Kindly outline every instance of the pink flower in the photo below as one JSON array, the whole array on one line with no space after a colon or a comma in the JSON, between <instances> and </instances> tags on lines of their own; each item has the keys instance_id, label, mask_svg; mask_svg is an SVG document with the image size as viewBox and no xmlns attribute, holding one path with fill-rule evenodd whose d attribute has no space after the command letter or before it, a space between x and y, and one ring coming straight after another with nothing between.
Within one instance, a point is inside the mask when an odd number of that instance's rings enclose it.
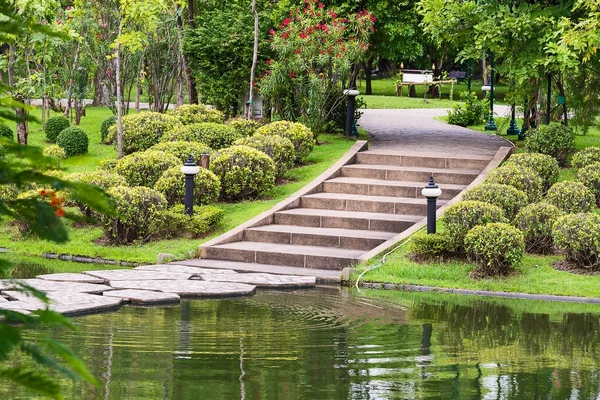
<instances>
[{"instance_id":1,"label":"pink flower","mask_svg":"<svg viewBox=\"0 0 600 400\"><path fill-rule=\"evenodd\" d=\"M285 26L289 25L292 21L290 18L286 18L282 23L283 26Z\"/></svg>"},{"instance_id":2,"label":"pink flower","mask_svg":"<svg viewBox=\"0 0 600 400\"><path fill-rule=\"evenodd\" d=\"M106 23L102 23L101 26L102 28L106 28L107 24Z\"/></svg>"},{"instance_id":3,"label":"pink flower","mask_svg":"<svg viewBox=\"0 0 600 400\"><path fill-rule=\"evenodd\" d=\"M324 8L324 4L323 3L319 3L318 6L321 10L322 9Z\"/></svg>"},{"instance_id":4,"label":"pink flower","mask_svg":"<svg viewBox=\"0 0 600 400\"><path fill-rule=\"evenodd\" d=\"M277 33L275 31L274 29L270 29L269 32L270 35L273 36Z\"/></svg>"},{"instance_id":5,"label":"pink flower","mask_svg":"<svg viewBox=\"0 0 600 400\"><path fill-rule=\"evenodd\" d=\"M296 75L294 71L293 71L289 73L289 75L291 78L295 78Z\"/></svg>"},{"instance_id":6,"label":"pink flower","mask_svg":"<svg viewBox=\"0 0 600 400\"><path fill-rule=\"evenodd\" d=\"M299 54L302 52L300 51L302 50L298 49L296 51L295 49L295 54Z\"/></svg>"},{"instance_id":7,"label":"pink flower","mask_svg":"<svg viewBox=\"0 0 600 400\"><path fill-rule=\"evenodd\" d=\"M306 39L307 37L307 35L303 32L299 35L302 39Z\"/></svg>"},{"instance_id":8,"label":"pink flower","mask_svg":"<svg viewBox=\"0 0 600 400\"><path fill-rule=\"evenodd\" d=\"M72 7L71 6L67 6L66 9L68 11L70 11Z\"/></svg>"},{"instance_id":9,"label":"pink flower","mask_svg":"<svg viewBox=\"0 0 600 400\"><path fill-rule=\"evenodd\" d=\"M281 38L285 39L289 37L289 33L288 32L284 32L281 36Z\"/></svg>"}]
</instances>

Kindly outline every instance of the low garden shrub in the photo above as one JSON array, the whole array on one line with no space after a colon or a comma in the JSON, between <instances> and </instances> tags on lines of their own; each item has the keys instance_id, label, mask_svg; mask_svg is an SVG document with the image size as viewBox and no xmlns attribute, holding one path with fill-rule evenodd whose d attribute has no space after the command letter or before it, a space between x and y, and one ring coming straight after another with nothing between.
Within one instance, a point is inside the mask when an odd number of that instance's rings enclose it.
<instances>
[{"instance_id":1,"label":"low garden shrub","mask_svg":"<svg viewBox=\"0 0 600 400\"><path fill-rule=\"evenodd\" d=\"M410 256L413 260L418 261L442 260L452 255L453 249L452 242L449 236L445 233L428 234L424 233L418 233L411 238Z\"/></svg>"},{"instance_id":2,"label":"low garden shrub","mask_svg":"<svg viewBox=\"0 0 600 400\"><path fill-rule=\"evenodd\" d=\"M274 161L276 169L276 179L281 178L294 165L295 155L294 147L292 143L289 139L278 136L265 136L258 134L251 137L247 137L237 140L233 145L242 145L251 147L261 151L269 156Z\"/></svg>"},{"instance_id":3,"label":"low garden shrub","mask_svg":"<svg viewBox=\"0 0 600 400\"><path fill-rule=\"evenodd\" d=\"M185 125L208 122L215 123L223 123L225 119L224 115L220 110L212 109L202 104L191 104L189 105L183 105L178 107L172 111L172 115Z\"/></svg>"},{"instance_id":4,"label":"low garden shrub","mask_svg":"<svg viewBox=\"0 0 600 400\"><path fill-rule=\"evenodd\" d=\"M110 172L114 172L116 165L119 160L117 159L106 159L99 162L99 169L105 171Z\"/></svg>"},{"instance_id":5,"label":"low garden shrub","mask_svg":"<svg viewBox=\"0 0 600 400\"><path fill-rule=\"evenodd\" d=\"M448 110L448 123L465 127L480 124L486 121L489 116L489 102L487 97L483 100L478 99L475 93L465 92L460 93L461 100L464 104L455 105L453 110Z\"/></svg>"},{"instance_id":6,"label":"low garden shrub","mask_svg":"<svg viewBox=\"0 0 600 400\"><path fill-rule=\"evenodd\" d=\"M514 187L519 190L523 191L527 196L529 204L540 200L542 196L543 180L534 170L512 164L508 164L497 168L491 172L486 180L486 183L491 183L509 185Z\"/></svg>"},{"instance_id":7,"label":"low garden shrub","mask_svg":"<svg viewBox=\"0 0 600 400\"><path fill-rule=\"evenodd\" d=\"M180 166L170 168L163 173L154 186L155 189L164 195L169 205L179 204L184 202L185 192L185 181L184 176L180 171ZM206 169L201 168L199 173L195 176L194 183L194 200L196 205L204 205L212 203L218 200L221 188L220 181L214 173Z\"/></svg>"},{"instance_id":8,"label":"low garden shrub","mask_svg":"<svg viewBox=\"0 0 600 400\"><path fill-rule=\"evenodd\" d=\"M510 220L512 220L519 210L528 204L527 194L509 185L485 183L463 193L463 200L472 200L486 202L498 206L503 210L506 217Z\"/></svg>"},{"instance_id":9,"label":"low garden shrub","mask_svg":"<svg viewBox=\"0 0 600 400\"><path fill-rule=\"evenodd\" d=\"M130 114L122 117L122 147L124 156L132 153L146 150L158 143L166 132L180 125L180 122L173 116L156 112L142 112L138 114ZM117 131L117 125L115 124L109 128L109 136L107 140L110 143L116 143Z\"/></svg>"},{"instance_id":10,"label":"low garden shrub","mask_svg":"<svg viewBox=\"0 0 600 400\"><path fill-rule=\"evenodd\" d=\"M150 150L161 151L171 154L177 158L183 164L188 158L190 154L195 161L199 165L201 154L206 153L212 156L214 152L210 147L199 142L183 141L174 141L172 142L161 142L151 147Z\"/></svg>"},{"instance_id":11,"label":"low garden shrub","mask_svg":"<svg viewBox=\"0 0 600 400\"><path fill-rule=\"evenodd\" d=\"M302 160L308 156L314 147L315 141L312 131L303 124L286 121L276 121L263 126L257 130L257 134L268 136L280 136L289 139L294 146L295 154L295 160L298 162Z\"/></svg>"},{"instance_id":12,"label":"low garden shrub","mask_svg":"<svg viewBox=\"0 0 600 400\"><path fill-rule=\"evenodd\" d=\"M14 141L14 133L12 129L6 125L4 124L0 124L0 138L4 138Z\"/></svg>"},{"instance_id":13,"label":"low garden shrub","mask_svg":"<svg viewBox=\"0 0 600 400\"><path fill-rule=\"evenodd\" d=\"M549 189L546 198L547 202L554 205L567 214L591 212L594 208L596 203L594 193L580 182L564 181L562 182L558 182Z\"/></svg>"},{"instance_id":14,"label":"low garden shrub","mask_svg":"<svg viewBox=\"0 0 600 400\"><path fill-rule=\"evenodd\" d=\"M47 157L51 157L59 159L63 159L67 158L67 155L64 149L58 145L48 145L50 146L46 146L43 150L43 155Z\"/></svg>"},{"instance_id":15,"label":"low garden shrub","mask_svg":"<svg viewBox=\"0 0 600 400\"><path fill-rule=\"evenodd\" d=\"M576 180L581 183L586 187L594 194L596 200L596 206L600 207L600 162L595 162L585 166L578 170L576 176Z\"/></svg>"},{"instance_id":16,"label":"low garden shrub","mask_svg":"<svg viewBox=\"0 0 600 400\"><path fill-rule=\"evenodd\" d=\"M58 137L61 132L66 129L70 127L70 123L69 119L63 116L56 116L49 118L46 122L44 131L46 135L46 141L50 143L56 143Z\"/></svg>"},{"instance_id":17,"label":"low garden shrub","mask_svg":"<svg viewBox=\"0 0 600 400\"><path fill-rule=\"evenodd\" d=\"M532 153L539 153L549 155L555 158L558 162L560 166L565 166L568 158L575 150L575 134L572 129L559 123L552 123L548 125L543 125L531 131L530 135L527 140L525 146L526 151Z\"/></svg>"},{"instance_id":18,"label":"low garden shrub","mask_svg":"<svg viewBox=\"0 0 600 400\"><path fill-rule=\"evenodd\" d=\"M516 228L506 223L491 223L484 225L476 226L469 231L465 238L465 247L469 260L477 265L477 269L474 275L483 277L490 276L499 276L508 275L513 269L513 267L519 264L524 254L525 248L524 237L522 232Z\"/></svg>"},{"instance_id":19,"label":"low garden shrub","mask_svg":"<svg viewBox=\"0 0 600 400\"><path fill-rule=\"evenodd\" d=\"M135 153L124 157L118 161L114 169L115 172L125 178L125 179L130 186L145 186L151 188L155 185L158 180L167 169L174 167L180 167L180 161L174 156L164 152L148 150L149 151Z\"/></svg>"},{"instance_id":20,"label":"low garden shrub","mask_svg":"<svg viewBox=\"0 0 600 400\"><path fill-rule=\"evenodd\" d=\"M211 164L211 169L219 179L221 183L221 195L224 199L231 200L236 200L253 197L270 190L274 187L275 181L275 165L272 159L262 152L253 148L246 146L233 146L218 152Z\"/></svg>"},{"instance_id":21,"label":"low garden shrub","mask_svg":"<svg viewBox=\"0 0 600 400\"><path fill-rule=\"evenodd\" d=\"M5 148L0 143L0 159L1 159L5 158L6 154Z\"/></svg>"},{"instance_id":22,"label":"low garden shrub","mask_svg":"<svg viewBox=\"0 0 600 400\"><path fill-rule=\"evenodd\" d=\"M87 154L88 150L89 141L88 136L81 128L77 127L71 127L62 131L57 137L56 142L65 152L67 157L78 155Z\"/></svg>"},{"instance_id":23,"label":"low garden shrub","mask_svg":"<svg viewBox=\"0 0 600 400\"><path fill-rule=\"evenodd\" d=\"M506 163L506 165L515 165L519 167L524 167L532 169L535 172L542 178L543 182L542 192L546 193L549 188L558 181L560 169L558 162L551 156L538 153L521 153L512 155Z\"/></svg>"},{"instance_id":24,"label":"low garden shrub","mask_svg":"<svg viewBox=\"0 0 600 400\"><path fill-rule=\"evenodd\" d=\"M195 238L200 236L208 232L216 226L221 220L224 214L223 210L215 206L207 206L195 207L193 215L191 216L185 214L184 205L179 204L161 212L163 218L164 224L162 232L166 238L185 236Z\"/></svg>"},{"instance_id":25,"label":"low garden shrub","mask_svg":"<svg viewBox=\"0 0 600 400\"><path fill-rule=\"evenodd\" d=\"M112 126L116 125L117 121L117 116L113 115L106 118L102 121L100 129L101 137L101 143L107 144L111 144L108 140L110 136L109 131Z\"/></svg>"},{"instance_id":26,"label":"low garden shrub","mask_svg":"<svg viewBox=\"0 0 600 400\"><path fill-rule=\"evenodd\" d=\"M80 182L96 186L106 191L107 190L112 187L121 186L128 186L126 180L121 176L115 173L111 173L103 170L97 170L95 171L79 173L74 173L67 176L68 181ZM91 209L85 204L81 202L75 201L75 205L80 209L83 214L89 217L93 214Z\"/></svg>"},{"instance_id":27,"label":"low garden shrub","mask_svg":"<svg viewBox=\"0 0 600 400\"><path fill-rule=\"evenodd\" d=\"M564 253L567 261L578 267L588 268L597 270L600 265L600 216L592 213L581 213L562 216L556 222L553 227L552 234L556 247Z\"/></svg>"},{"instance_id":28,"label":"low garden shrub","mask_svg":"<svg viewBox=\"0 0 600 400\"><path fill-rule=\"evenodd\" d=\"M529 204L521 210L516 216L513 223L524 235L527 252L546 254L551 254L554 250L554 243L552 237L552 228L559 217L563 215L562 211L554 205L544 202Z\"/></svg>"},{"instance_id":29,"label":"low garden shrub","mask_svg":"<svg viewBox=\"0 0 600 400\"><path fill-rule=\"evenodd\" d=\"M594 163L600 162L600 147L588 147L575 153L572 158L571 162L571 166L578 169L583 168Z\"/></svg>"},{"instance_id":30,"label":"low garden shrub","mask_svg":"<svg viewBox=\"0 0 600 400\"><path fill-rule=\"evenodd\" d=\"M189 125L181 126L171 130L164 135L161 142L186 141L191 141L203 143L215 150L217 150L231 146L234 141L240 138L237 132L231 127L223 124L213 123L196 123Z\"/></svg>"},{"instance_id":31,"label":"low garden shrub","mask_svg":"<svg viewBox=\"0 0 600 400\"><path fill-rule=\"evenodd\" d=\"M257 130L262 126L258 121L252 119L236 118L234 119L230 119L226 124L231 127L242 137L249 137L255 134Z\"/></svg>"}]
</instances>

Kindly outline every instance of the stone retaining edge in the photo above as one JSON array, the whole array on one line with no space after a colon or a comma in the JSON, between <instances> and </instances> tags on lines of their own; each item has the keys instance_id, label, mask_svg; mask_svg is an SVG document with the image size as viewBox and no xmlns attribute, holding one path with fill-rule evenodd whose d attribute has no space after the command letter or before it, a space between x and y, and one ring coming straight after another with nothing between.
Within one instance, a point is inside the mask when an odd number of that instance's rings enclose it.
<instances>
[{"instance_id":1,"label":"stone retaining edge","mask_svg":"<svg viewBox=\"0 0 600 400\"><path fill-rule=\"evenodd\" d=\"M51 253L45 253L40 255L22 255L25 257L40 257L48 259L57 259L63 261L68 261L81 263L102 264L112 265L129 266L134 267L140 264L135 263L105 259L90 257ZM11 253L11 250L7 248L0 248L0 253Z\"/></svg>"}]
</instances>

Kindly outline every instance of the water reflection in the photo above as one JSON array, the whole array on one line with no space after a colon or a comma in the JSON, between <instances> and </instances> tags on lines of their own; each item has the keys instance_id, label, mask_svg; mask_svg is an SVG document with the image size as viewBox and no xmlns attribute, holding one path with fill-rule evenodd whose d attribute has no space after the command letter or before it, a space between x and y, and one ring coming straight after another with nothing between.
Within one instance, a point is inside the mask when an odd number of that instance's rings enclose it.
<instances>
[{"instance_id":1,"label":"water reflection","mask_svg":"<svg viewBox=\"0 0 600 400\"><path fill-rule=\"evenodd\" d=\"M372 292L367 295L383 298L375 299L344 290L330 288L292 292L262 291L250 298L215 301L187 301L178 306L150 308L126 307L115 313L88 316L74 319L81 331L78 336L59 328L53 334L70 345L84 358L101 382L100 387L94 388L78 383L64 382L66 398L75 399L481 399L597 399L600 395L599 346L600 308L592 306L505 300L484 300L448 295ZM0 397L4 399L35 398L10 386L0 386Z\"/></svg>"}]
</instances>

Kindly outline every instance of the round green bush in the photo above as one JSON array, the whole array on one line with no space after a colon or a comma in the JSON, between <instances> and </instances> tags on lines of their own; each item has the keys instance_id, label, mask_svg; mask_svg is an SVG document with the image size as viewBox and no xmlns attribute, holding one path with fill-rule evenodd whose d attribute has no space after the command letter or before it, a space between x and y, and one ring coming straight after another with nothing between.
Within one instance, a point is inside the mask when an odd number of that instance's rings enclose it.
<instances>
[{"instance_id":1,"label":"round green bush","mask_svg":"<svg viewBox=\"0 0 600 400\"><path fill-rule=\"evenodd\" d=\"M536 172L529 168L513 165L505 165L495 169L491 172L485 182L491 184L491 183L509 185L526 193L529 203L533 203L539 201L542 196L543 180Z\"/></svg>"},{"instance_id":2,"label":"round green bush","mask_svg":"<svg viewBox=\"0 0 600 400\"><path fill-rule=\"evenodd\" d=\"M484 202L470 200L472 201L461 201L448 207L441 218L446 228L446 232L451 242L454 249L459 252L463 252L464 238L473 227L493 222L507 222L505 215L500 207Z\"/></svg>"},{"instance_id":3,"label":"round green bush","mask_svg":"<svg viewBox=\"0 0 600 400\"><path fill-rule=\"evenodd\" d=\"M152 188L161 176L167 169L181 165L180 161L174 156L164 152L148 150L149 151L135 153L124 157L118 161L114 169L115 172L125 178L125 179L130 186L143 186Z\"/></svg>"},{"instance_id":4,"label":"round green bush","mask_svg":"<svg viewBox=\"0 0 600 400\"><path fill-rule=\"evenodd\" d=\"M552 236L556 247L564 253L568 261L579 267L583 267L592 268L597 270L600 263L600 216L592 213L581 213L562 216L555 223L552 230Z\"/></svg>"},{"instance_id":5,"label":"round green bush","mask_svg":"<svg viewBox=\"0 0 600 400\"><path fill-rule=\"evenodd\" d=\"M114 172L118 159L106 159L99 162L99 169L108 172Z\"/></svg>"},{"instance_id":6,"label":"round green bush","mask_svg":"<svg viewBox=\"0 0 600 400\"><path fill-rule=\"evenodd\" d=\"M184 202L185 194L185 177L180 171L180 167L174 167L165 171L155 184L154 189L162 193L165 197L169 205L179 204ZM194 202L198 205L204 205L212 203L218 200L221 188L219 180L214 173L206 169L201 168L199 173L195 175L194 184Z\"/></svg>"},{"instance_id":7,"label":"round green bush","mask_svg":"<svg viewBox=\"0 0 600 400\"><path fill-rule=\"evenodd\" d=\"M246 146L232 146L232 147L224 149L218 153L211 164L211 169L219 179L221 183L221 195L224 199L231 200L237 200L256 196L261 193L270 190L274 187L275 179L275 165L272 159L262 152L253 148Z\"/></svg>"},{"instance_id":8,"label":"round green bush","mask_svg":"<svg viewBox=\"0 0 600 400\"><path fill-rule=\"evenodd\" d=\"M464 240L466 252L470 261L475 263L478 267L477 275L482 276L501 276L506 275L512 271L514 266L520 262L524 254L525 248L524 237L522 232L516 228L508 224L502 223L491 223L484 225L476 226L469 231Z\"/></svg>"},{"instance_id":9,"label":"round green bush","mask_svg":"<svg viewBox=\"0 0 600 400\"><path fill-rule=\"evenodd\" d=\"M69 119L63 116L55 116L50 118L46 121L45 128L46 140L50 143L56 143L58 137L61 132L66 129L70 127L70 123Z\"/></svg>"},{"instance_id":10,"label":"round green bush","mask_svg":"<svg viewBox=\"0 0 600 400\"><path fill-rule=\"evenodd\" d=\"M111 242L115 244L125 244L146 242L155 236L160 234L164 223L164 217L161 212L166 209L167 203L163 195L157 191L146 187L130 187L120 186L108 189L107 193L113 198L116 216L101 215L101 220L106 238Z\"/></svg>"},{"instance_id":11,"label":"round green bush","mask_svg":"<svg viewBox=\"0 0 600 400\"><path fill-rule=\"evenodd\" d=\"M517 189L512 186L500 184L485 183L467 191L463 196L463 200L472 200L486 202L498 206L503 210L506 217L510 220L512 220L519 210L528 204L527 195L523 192Z\"/></svg>"},{"instance_id":12,"label":"round green bush","mask_svg":"<svg viewBox=\"0 0 600 400\"><path fill-rule=\"evenodd\" d=\"M289 139L294 146L296 157L296 161L300 161L307 157L315 146L315 140L312 131L307 127L300 123L295 123L287 121L276 121L263 126L257 130L257 134L268 136L280 136Z\"/></svg>"},{"instance_id":13,"label":"round green bush","mask_svg":"<svg viewBox=\"0 0 600 400\"><path fill-rule=\"evenodd\" d=\"M529 204L519 212L514 219L513 223L524 235L527 252L546 254L552 253L554 249L554 244L552 238L552 229L554 224L559 217L563 215L562 211L555 206L545 202Z\"/></svg>"},{"instance_id":14,"label":"round green bush","mask_svg":"<svg viewBox=\"0 0 600 400\"><path fill-rule=\"evenodd\" d=\"M57 144L65 151L67 157L78 155L87 154L88 150L89 141L88 136L81 128L77 127L71 127L62 131L58 136L56 140Z\"/></svg>"},{"instance_id":15,"label":"round green bush","mask_svg":"<svg viewBox=\"0 0 600 400\"><path fill-rule=\"evenodd\" d=\"M276 169L276 178L278 179L282 177L289 169L293 167L295 158L295 151L292 143L289 139L278 136L265 136L257 134L251 137L247 137L237 140L233 145L242 145L251 147L261 151L269 156L274 161Z\"/></svg>"},{"instance_id":16,"label":"round green bush","mask_svg":"<svg viewBox=\"0 0 600 400\"><path fill-rule=\"evenodd\" d=\"M126 155L140 151L144 151L148 149L159 142L164 133L180 125L180 122L172 116L155 112L144 112L137 114L131 114L127 115L122 118L122 144L123 154ZM117 131L117 125L115 124L109 128L109 136L107 140L110 143L116 143Z\"/></svg>"},{"instance_id":17,"label":"round green bush","mask_svg":"<svg viewBox=\"0 0 600 400\"><path fill-rule=\"evenodd\" d=\"M192 104L190 105L183 105L178 107L172 111L172 115L175 117L185 125L197 123L211 122L214 123L223 123L225 119L223 113L215 109L208 108L206 105L200 104Z\"/></svg>"},{"instance_id":18,"label":"round green bush","mask_svg":"<svg viewBox=\"0 0 600 400\"><path fill-rule=\"evenodd\" d=\"M446 233L427 234L425 233L417 233L411 238L410 254L409 252L410 258L416 261L442 260L448 256L452 255L453 249L452 243L449 237Z\"/></svg>"},{"instance_id":19,"label":"round green bush","mask_svg":"<svg viewBox=\"0 0 600 400\"><path fill-rule=\"evenodd\" d=\"M555 158L558 162L560 166L566 165L567 159L575 150L575 134L572 129L559 123L552 123L548 125L543 125L531 131L530 135L527 140L525 146L526 151L532 153L539 153L549 155Z\"/></svg>"},{"instance_id":20,"label":"round green bush","mask_svg":"<svg viewBox=\"0 0 600 400\"><path fill-rule=\"evenodd\" d=\"M576 180L581 183L586 187L594 194L596 200L596 206L600 207L600 162L595 162L583 167L577 171Z\"/></svg>"},{"instance_id":21,"label":"round green bush","mask_svg":"<svg viewBox=\"0 0 600 400\"><path fill-rule=\"evenodd\" d=\"M242 137L249 137L255 134L257 130L261 127L261 124L255 120L252 119L237 118L227 121L227 125L235 129L238 134Z\"/></svg>"},{"instance_id":22,"label":"round green bush","mask_svg":"<svg viewBox=\"0 0 600 400\"><path fill-rule=\"evenodd\" d=\"M58 145L48 145L50 146L46 146L43 150L43 155L47 157L51 157L59 159L63 159L67 158L67 156L66 152L63 148Z\"/></svg>"},{"instance_id":23,"label":"round green bush","mask_svg":"<svg viewBox=\"0 0 600 400\"><path fill-rule=\"evenodd\" d=\"M547 202L554 205L567 214L579 213L593 211L595 204L595 197L591 190L581 183L579 182L564 181L562 182L558 182L549 189L546 198Z\"/></svg>"},{"instance_id":24,"label":"round green bush","mask_svg":"<svg viewBox=\"0 0 600 400\"><path fill-rule=\"evenodd\" d=\"M12 141L14 141L14 133L12 129L6 125L4 124L0 124L0 138L6 138Z\"/></svg>"},{"instance_id":25,"label":"round green bush","mask_svg":"<svg viewBox=\"0 0 600 400\"><path fill-rule=\"evenodd\" d=\"M588 147L575 153L572 158L571 162L571 166L578 169L583 168L594 163L600 162L600 147Z\"/></svg>"},{"instance_id":26,"label":"round green bush","mask_svg":"<svg viewBox=\"0 0 600 400\"><path fill-rule=\"evenodd\" d=\"M5 147L0 144L0 159L1 159L5 158L6 154L6 152L4 148Z\"/></svg>"},{"instance_id":27,"label":"round green bush","mask_svg":"<svg viewBox=\"0 0 600 400\"><path fill-rule=\"evenodd\" d=\"M127 183L123 177L117 174L101 170L96 170L96 171L77 173L73 173L67 176L68 181L85 183L91 185L97 186L105 191L112 187L121 186L127 186ZM93 215L92 211L84 202L75 201L75 205L79 208L84 215L89 216Z\"/></svg>"},{"instance_id":28,"label":"round green bush","mask_svg":"<svg viewBox=\"0 0 600 400\"><path fill-rule=\"evenodd\" d=\"M535 172L543 179L543 186L542 190L545 194L549 188L558 181L560 169L558 162L552 156L536 153L520 153L512 155L506 163L506 165L515 165L519 167L524 167L532 169Z\"/></svg>"},{"instance_id":29,"label":"round green bush","mask_svg":"<svg viewBox=\"0 0 600 400\"><path fill-rule=\"evenodd\" d=\"M106 118L102 121L100 129L101 137L101 143L107 144L111 144L108 140L109 136L109 131L112 126L116 125L117 121L117 116L113 115Z\"/></svg>"},{"instance_id":30,"label":"round green bush","mask_svg":"<svg viewBox=\"0 0 600 400\"><path fill-rule=\"evenodd\" d=\"M180 126L167 132L162 139L162 142L183 141L192 141L204 143L215 150L219 150L223 148L231 146L234 141L240 137L234 129L224 124L212 123L197 123L189 125Z\"/></svg>"},{"instance_id":31,"label":"round green bush","mask_svg":"<svg viewBox=\"0 0 600 400\"><path fill-rule=\"evenodd\" d=\"M206 153L212 156L214 152L210 147L198 142L182 141L176 141L172 142L161 142L151 147L150 150L161 151L174 155L183 164L188 158L190 154L198 165L199 164L201 154Z\"/></svg>"}]
</instances>

